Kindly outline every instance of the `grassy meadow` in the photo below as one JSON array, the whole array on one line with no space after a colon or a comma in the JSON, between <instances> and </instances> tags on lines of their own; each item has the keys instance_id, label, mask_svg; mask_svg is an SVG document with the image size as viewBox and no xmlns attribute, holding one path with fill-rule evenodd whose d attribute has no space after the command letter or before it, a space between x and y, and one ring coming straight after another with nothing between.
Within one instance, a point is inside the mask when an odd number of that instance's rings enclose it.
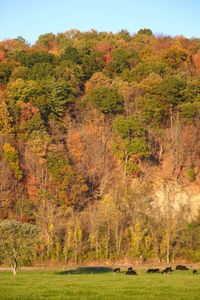
<instances>
[{"instance_id":1,"label":"grassy meadow","mask_svg":"<svg viewBox=\"0 0 200 300\"><path fill-rule=\"evenodd\" d=\"M144 270L138 271L140 276L127 276L123 273L118 273L115 275L108 269L79 268L73 271L64 272L52 270L46 271L19 271L15 278L11 272L5 271L0 272L0 299L5 300L29 300L50 299L54 300L61 299L76 299L80 300L87 299L121 299L129 299L146 300L150 299L171 300L175 299L184 300L200 300L200 274L193 275L191 271L176 271L171 274L161 275L163 274L146 274Z\"/></svg>"}]
</instances>

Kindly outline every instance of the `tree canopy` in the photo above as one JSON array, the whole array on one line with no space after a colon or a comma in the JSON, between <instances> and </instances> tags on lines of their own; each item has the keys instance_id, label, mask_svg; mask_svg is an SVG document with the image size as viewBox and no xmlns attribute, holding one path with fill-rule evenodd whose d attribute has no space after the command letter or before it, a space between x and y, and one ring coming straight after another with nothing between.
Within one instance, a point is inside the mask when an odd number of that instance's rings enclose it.
<instances>
[{"instance_id":1,"label":"tree canopy","mask_svg":"<svg viewBox=\"0 0 200 300\"><path fill-rule=\"evenodd\" d=\"M30 45L21 37L0 41L0 220L0 233L3 237L0 242L0 262L11 263L15 268L17 263L26 264L31 263L33 258L36 263L76 263L114 261L123 259L139 261L141 256L146 261L169 262L177 259L195 261L200 261L198 232L200 227L197 208L198 188L200 181L200 42L198 38L175 37L156 35L148 28L143 28L133 34L124 29L116 33L91 31L83 32L75 29L56 34L50 32L39 36L35 44ZM36 248L37 235L41 243Z\"/></svg>"},{"instance_id":2,"label":"tree canopy","mask_svg":"<svg viewBox=\"0 0 200 300\"><path fill-rule=\"evenodd\" d=\"M30 224L26 223L22 223L14 220L5 220L0 223L0 233L1 237L0 244L0 256L1 260L8 261L11 265L13 270L13 274L16 275L16 271L19 266L28 262L33 259L36 250L38 230L37 226Z\"/></svg>"}]
</instances>

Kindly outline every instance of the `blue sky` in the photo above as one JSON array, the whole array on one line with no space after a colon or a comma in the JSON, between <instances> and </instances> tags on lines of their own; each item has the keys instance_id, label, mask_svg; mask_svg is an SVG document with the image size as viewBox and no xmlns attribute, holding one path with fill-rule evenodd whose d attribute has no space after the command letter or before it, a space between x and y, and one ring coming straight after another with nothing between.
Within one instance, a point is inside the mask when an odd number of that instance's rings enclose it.
<instances>
[{"instance_id":1,"label":"blue sky","mask_svg":"<svg viewBox=\"0 0 200 300\"><path fill-rule=\"evenodd\" d=\"M55 33L62 32L75 28L84 31L92 29L96 29L99 31L111 31L116 32L126 28L131 33L135 33L141 28L147 27L152 29L153 32L159 34L161 33L169 35L184 35L187 37L200 37L200 0L0 0L0 39L10 38L14 38L18 36L22 36L29 42L33 44L40 34L51 32Z\"/></svg>"}]
</instances>

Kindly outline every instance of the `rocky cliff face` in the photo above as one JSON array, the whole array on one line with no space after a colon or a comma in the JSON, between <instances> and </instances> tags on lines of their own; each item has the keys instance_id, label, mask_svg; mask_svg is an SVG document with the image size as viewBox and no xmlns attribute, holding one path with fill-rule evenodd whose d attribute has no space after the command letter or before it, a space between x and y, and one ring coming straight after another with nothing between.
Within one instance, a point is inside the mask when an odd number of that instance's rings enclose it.
<instances>
[{"instance_id":1,"label":"rocky cliff face","mask_svg":"<svg viewBox=\"0 0 200 300\"><path fill-rule=\"evenodd\" d=\"M169 207L174 210L174 213L179 212L184 209L188 211L188 215L190 219L196 216L199 208L200 208L200 195L199 188L196 186L192 185L192 184L188 186L184 186L172 180L171 181L167 181L160 178L160 180L154 182L154 194L155 200L158 204L163 210L167 210Z\"/></svg>"}]
</instances>

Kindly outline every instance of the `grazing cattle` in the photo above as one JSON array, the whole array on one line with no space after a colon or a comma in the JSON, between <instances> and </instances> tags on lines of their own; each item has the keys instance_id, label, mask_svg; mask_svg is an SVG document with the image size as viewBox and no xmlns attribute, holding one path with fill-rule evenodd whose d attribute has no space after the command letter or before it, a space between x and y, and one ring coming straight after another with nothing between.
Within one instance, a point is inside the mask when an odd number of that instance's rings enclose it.
<instances>
[{"instance_id":1,"label":"grazing cattle","mask_svg":"<svg viewBox=\"0 0 200 300\"><path fill-rule=\"evenodd\" d=\"M151 268L147 270L147 273L159 273L161 271L157 268L153 269L154 268Z\"/></svg>"},{"instance_id":2,"label":"grazing cattle","mask_svg":"<svg viewBox=\"0 0 200 300\"><path fill-rule=\"evenodd\" d=\"M169 273L169 272L173 272L173 269L170 267L166 267L162 272L162 274Z\"/></svg>"},{"instance_id":3,"label":"grazing cattle","mask_svg":"<svg viewBox=\"0 0 200 300\"><path fill-rule=\"evenodd\" d=\"M138 275L138 273L134 270L131 268L131 270L126 271L126 273L124 274L129 275Z\"/></svg>"},{"instance_id":4,"label":"grazing cattle","mask_svg":"<svg viewBox=\"0 0 200 300\"><path fill-rule=\"evenodd\" d=\"M197 270L193 270L193 274L197 274Z\"/></svg>"},{"instance_id":5,"label":"grazing cattle","mask_svg":"<svg viewBox=\"0 0 200 300\"><path fill-rule=\"evenodd\" d=\"M185 266L181 265L177 265L176 268L176 270L189 270L189 268Z\"/></svg>"},{"instance_id":6,"label":"grazing cattle","mask_svg":"<svg viewBox=\"0 0 200 300\"><path fill-rule=\"evenodd\" d=\"M160 272L159 268L155 269L154 268L154 273L159 273Z\"/></svg>"},{"instance_id":7,"label":"grazing cattle","mask_svg":"<svg viewBox=\"0 0 200 300\"><path fill-rule=\"evenodd\" d=\"M120 268L114 268L113 271L114 273L119 272L120 272Z\"/></svg>"}]
</instances>

